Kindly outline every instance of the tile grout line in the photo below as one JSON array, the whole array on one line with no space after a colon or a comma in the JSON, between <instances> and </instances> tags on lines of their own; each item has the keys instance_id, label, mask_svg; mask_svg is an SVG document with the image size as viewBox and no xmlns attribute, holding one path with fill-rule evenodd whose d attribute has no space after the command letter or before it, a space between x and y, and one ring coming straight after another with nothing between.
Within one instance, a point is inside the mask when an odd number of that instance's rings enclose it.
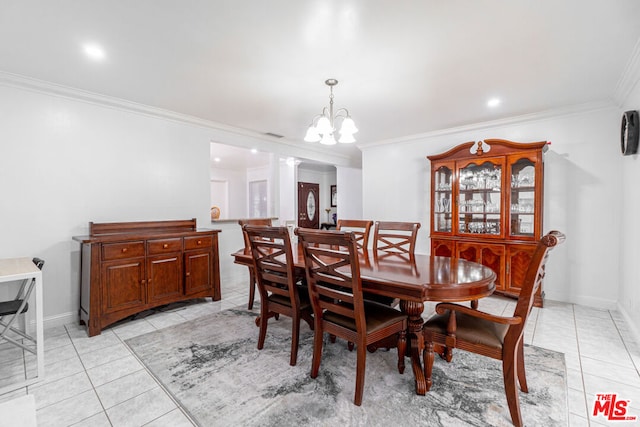
<instances>
[{"instance_id":1,"label":"tile grout line","mask_svg":"<svg viewBox=\"0 0 640 427\"><path fill-rule=\"evenodd\" d=\"M122 338L116 334L115 334L118 339L127 349L132 356L139 362L142 367L149 375L163 392L169 397L176 406L176 407L187 419L193 426L197 426L197 425L189 414L188 415L181 405L178 401L166 388L152 373L143 362L139 359L138 355L134 352ZM145 425L150 423L168 414L174 410L173 408L172 410L159 416L145 424ZM184 322L188 321L186 318ZM156 331L158 330L156 327Z\"/></svg>"},{"instance_id":2,"label":"tile grout line","mask_svg":"<svg viewBox=\"0 0 640 427\"><path fill-rule=\"evenodd\" d=\"M92 380L87 373L87 370L70 333L65 324L64 326L65 332L69 338L78 359L88 380L91 385L91 388L95 394L98 401L103 410L102 411L107 417L108 422L112 425L112 424L105 411L104 406L98 395ZM46 408L77 397L77 395L75 395L43 407L37 409L37 411ZM70 425L77 425L87 419L99 414L101 412L96 412L96 413L75 422ZM27 388L27 394L29 394L29 390ZM59 379L61 380L67 377L64 377Z\"/></svg>"},{"instance_id":3,"label":"tile grout line","mask_svg":"<svg viewBox=\"0 0 640 427\"><path fill-rule=\"evenodd\" d=\"M586 415L588 425L591 425L590 413L588 405L587 392L586 386L584 378L584 372L582 364L582 355L580 349L580 343L578 327L578 321L576 317L575 308L575 304L571 304L571 310L574 323L575 334L576 338L576 344L578 352L578 358L580 370L580 377L582 384L582 392Z\"/></svg>"},{"instance_id":4,"label":"tile grout line","mask_svg":"<svg viewBox=\"0 0 640 427\"><path fill-rule=\"evenodd\" d=\"M616 321L613 317L610 310L608 310L608 312L610 316L615 328L630 359L636 371L640 377L640 372L636 363L636 362L632 356L629 346L628 346L626 341L621 332L617 322Z\"/></svg>"},{"instance_id":5,"label":"tile grout line","mask_svg":"<svg viewBox=\"0 0 640 427\"><path fill-rule=\"evenodd\" d=\"M65 329L68 335L72 345L83 368L88 380L91 385L93 391L107 420L112 427L113 425L107 413L103 403L99 396L95 386L92 380L87 371L85 364L82 359L74 341L69 331L65 325ZM76 425L98 414L100 412L97 413L78 421Z\"/></svg>"}]
</instances>

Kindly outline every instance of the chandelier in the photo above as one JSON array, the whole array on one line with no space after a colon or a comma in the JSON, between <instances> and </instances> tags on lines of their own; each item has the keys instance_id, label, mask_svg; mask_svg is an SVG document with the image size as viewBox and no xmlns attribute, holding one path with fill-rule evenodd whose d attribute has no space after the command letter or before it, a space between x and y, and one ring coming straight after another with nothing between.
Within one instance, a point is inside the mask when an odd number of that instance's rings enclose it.
<instances>
[{"instance_id":1,"label":"chandelier","mask_svg":"<svg viewBox=\"0 0 640 427\"><path fill-rule=\"evenodd\" d=\"M346 108L339 108L334 115L333 106L333 87L339 83L336 79L327 79L324 83L330 87L330 98L329 107L324 107L322 113L314 117L306 133L304 140L308 142L319 142L326 145L333 145L337 143L334 134L336 130L335 125L337 120L341 119L341 125L339 130L340 136L337 142L344 143L352 143L356 141L352 135L358 131L354 122Z\"/></svg>"}]
</instances>

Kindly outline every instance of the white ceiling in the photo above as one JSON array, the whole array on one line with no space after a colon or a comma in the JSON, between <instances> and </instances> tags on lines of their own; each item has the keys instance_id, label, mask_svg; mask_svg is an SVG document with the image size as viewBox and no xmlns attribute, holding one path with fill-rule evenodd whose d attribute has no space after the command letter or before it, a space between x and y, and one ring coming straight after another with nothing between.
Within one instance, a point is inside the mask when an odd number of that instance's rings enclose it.
<instances>
[{"instance_id":1,"label":"white ceiling","mask_svg":"<svg viewBox=\"0 0 640 427\"><path fill-rule=\"evenodd\" d=\"M0 0L0 70L153 106L260 133L272 132L300 145L309 122L328 102L327 77L340 80L335 90L335 107L348 107L360 131L355 137L362 144L583 103L611 100L640 39L640 0L419 0L411 1L369 0L226 0L88 0ZM107 56L99 63L84 56L82 46L89 41L103 46ZM503 103L492 110L485 105L490 97L500 97ZM354 146L329 148L349 152Z\"/></svg>"}]
</instances>

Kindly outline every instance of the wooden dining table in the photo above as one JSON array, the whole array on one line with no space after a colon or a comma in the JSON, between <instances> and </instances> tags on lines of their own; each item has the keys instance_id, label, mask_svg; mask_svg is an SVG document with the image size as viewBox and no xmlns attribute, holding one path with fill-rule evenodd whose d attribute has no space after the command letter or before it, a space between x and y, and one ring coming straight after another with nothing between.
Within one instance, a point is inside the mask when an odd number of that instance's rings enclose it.
<instances>
[{"instance_id":1,"label":"wooden dining table","mask_svg":"<svg viewBox=\"0 0 640 427\"><path fill-rule=\"evenodd\" d=\"M394 255L367 250L359 253L359 261L363 292L400 299L400 309L408 315L408 332L411 359L415 380L416 393L423 396L426 392L426 382L422 362L422 353L425 348L422 331L423 322L422 315L425 301L451 302L473 301L492 294L495 289L496 276L493 270L480 264L456 258L418 254L412 256ZM242 249L231 254L236 264L251 266L253 261L250 250ZM297 250L293 251L294 262L296 269L304 270L304 259L302 251L302 244L298 244Z\"/></svg>"}]
</instances>

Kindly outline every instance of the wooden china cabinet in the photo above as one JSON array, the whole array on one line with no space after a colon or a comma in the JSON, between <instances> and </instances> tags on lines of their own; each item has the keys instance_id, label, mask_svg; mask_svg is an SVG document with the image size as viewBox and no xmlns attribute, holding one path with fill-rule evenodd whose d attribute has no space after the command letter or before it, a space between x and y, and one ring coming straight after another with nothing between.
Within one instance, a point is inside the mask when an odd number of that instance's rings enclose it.
<instances>
[{"instance_id":1,"label":"wooden china cabinet","mask_svg":"<svg viewBox=\"0 0 640 427\"><path fill-rule=\"evenodd\" d=\"M497 139L488 139L483 141L464 143L442 154L427 156L431 163L431 251L433 255L457 257L480 263L493 269L496 274L496 293L514 297L518 296L525 274L537 242L542 235L543 195L543 154L548 148L547 142L521 143ZM544 293L541 286L535 297L535 305L542 308Z\"/></svg>"}]
</instances>

